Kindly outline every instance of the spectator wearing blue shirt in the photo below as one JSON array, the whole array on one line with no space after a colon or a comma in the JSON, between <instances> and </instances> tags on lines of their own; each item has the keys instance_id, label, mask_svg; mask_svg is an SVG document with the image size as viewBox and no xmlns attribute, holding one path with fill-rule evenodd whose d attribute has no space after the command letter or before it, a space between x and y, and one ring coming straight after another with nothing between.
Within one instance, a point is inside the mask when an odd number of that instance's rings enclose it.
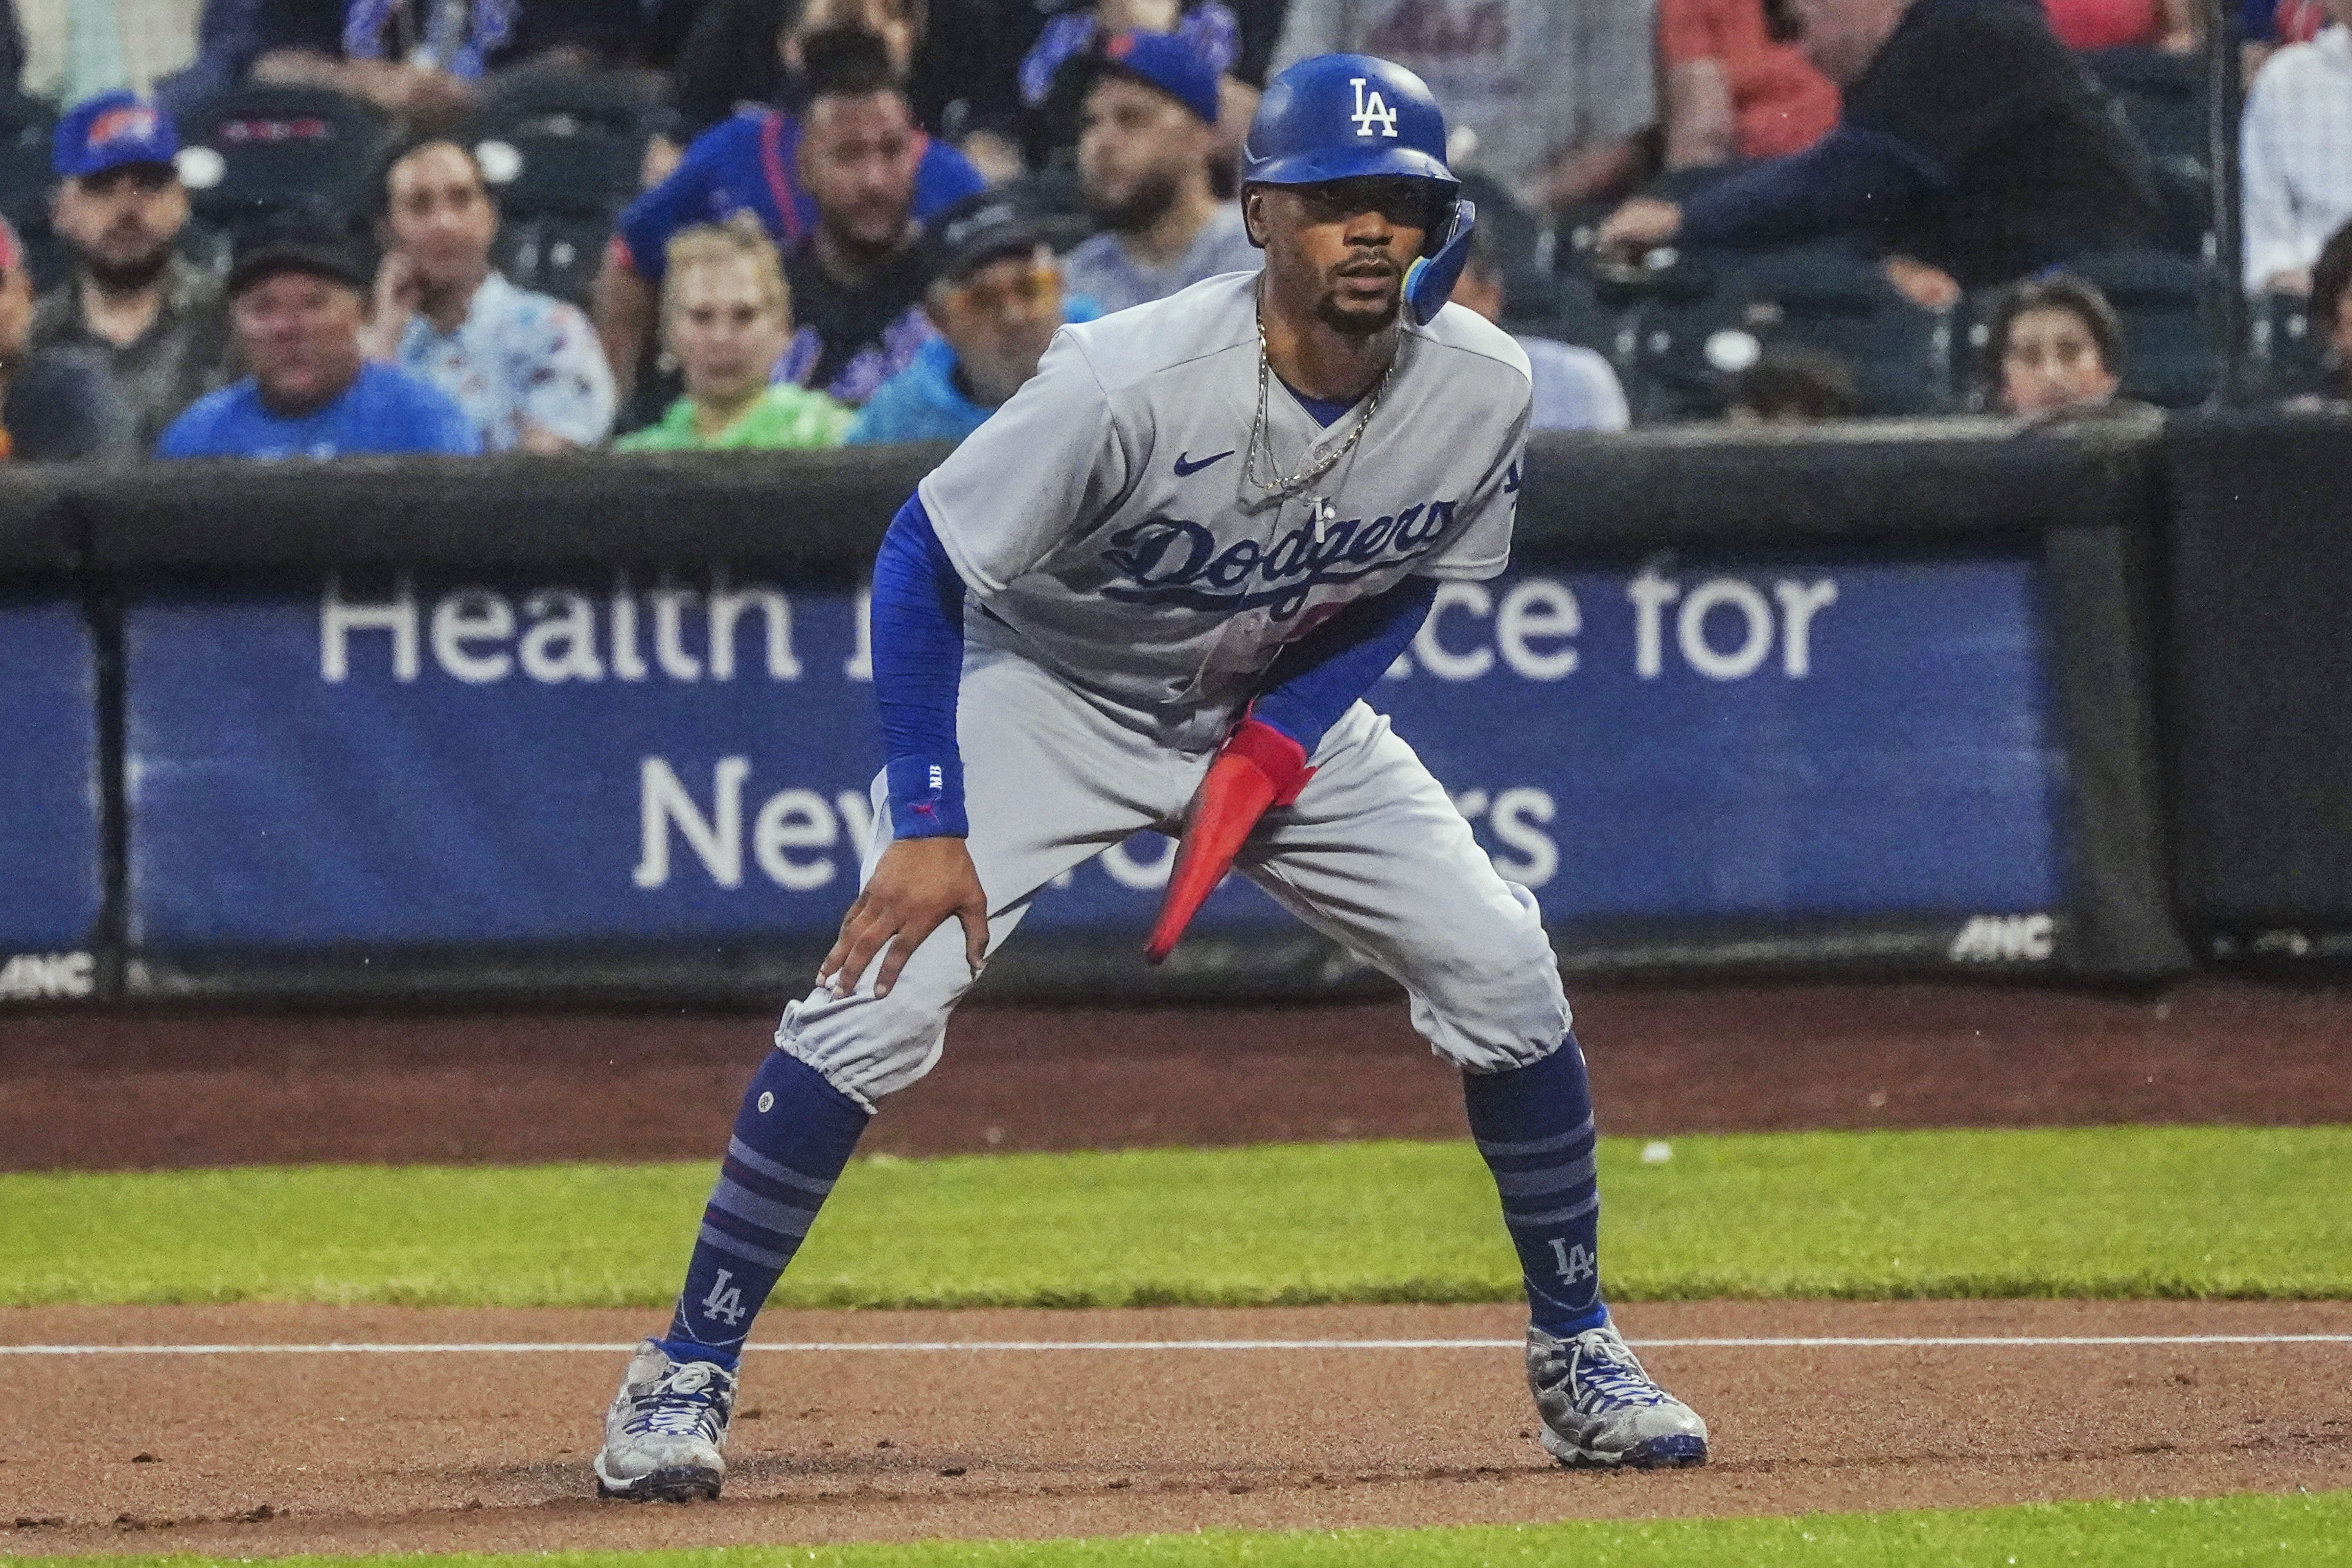
<instances>
[{"instance_id":1,"label":"spectator wearing blue shirt","mask_svg":"<svg viewBox=\"0 0 2352 1568\"><path fill-rule=\"evenodd\" d=\"M433 452L471 455L481 451L479 436L457 404L432 384L399 367L366 361L360 339L373 268L350 237L323 227L290 226L258 231L240 247L227 279L232 321L239 353L252 374L200 400L165 430L156 449L159 457L330 458L367 453Z\"/></svg>"},{"instance_id":2,"label":"spectator wearing blue shirt","mask_svg":"<svg viewBox=\"0 0 2352 1568\"><path fill-rule=\"evenodd\" d=\"M786 257L795 254L821 226L816 199L804 184L803 116L760 109L738 114L695 140L674 172L625 211L595 289L595 321L625 402L650 337L667 241L684 227L721 222L736 211L751 211ZM983 189L983 180L961 153L928 137L914 126L911 109L906 107L907 154L912 162L913 215L918 221ZM890 58L887 41L860 26L823 29L796 39L803 58L835 53L838 35L866 39L866 47ZM903 89L890 90L904 108Z\"/></svg>"},{"instance_id":3,"label":"spectator wearing blue shirt","mask_svg":"<svg viewBox=\"0 0 2352 1568\"><path fill-rule=\"evenodd\" d=\"M929 279L923 308L940 335L924 344L913 363L882 384L860 412L846 438L852 444L963 438L1030 380L1055 331L1066 321L1091 321L1101 313L1087 299L1065 299L1060 272L1037 221L1003 196L984 195L940 216L926 236L923 251Z\"/></svg>"}]
</instances>

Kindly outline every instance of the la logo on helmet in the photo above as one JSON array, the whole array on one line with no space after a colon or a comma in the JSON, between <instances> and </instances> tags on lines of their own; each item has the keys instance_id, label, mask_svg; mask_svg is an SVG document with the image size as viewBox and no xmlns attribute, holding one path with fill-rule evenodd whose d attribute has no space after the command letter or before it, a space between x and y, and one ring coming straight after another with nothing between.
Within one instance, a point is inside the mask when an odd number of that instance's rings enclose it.
<instances>
[{"instance_id":1,"label":"la logo on helmet","mask_svg":"<svg viewBox=\"0 0 2352 1568\"><path fill-rule=\"evenodd\" d=\"M1350 79L1354 93L1355 110L1350 117L1355 124L1355 133L1360 137L1371 137L1375 124L1379 126L1381 134L1390 138L1397 137L1396 111L1387 106L1380 90L1376 88L1367 94L1367 78Z\"/></svg>"}]
</instances>

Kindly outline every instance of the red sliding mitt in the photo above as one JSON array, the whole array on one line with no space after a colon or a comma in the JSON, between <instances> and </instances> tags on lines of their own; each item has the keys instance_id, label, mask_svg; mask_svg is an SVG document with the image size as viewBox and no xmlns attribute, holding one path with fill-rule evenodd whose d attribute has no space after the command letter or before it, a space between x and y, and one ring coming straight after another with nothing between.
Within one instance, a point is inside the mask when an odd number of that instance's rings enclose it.
<instances>
[{"instance_id":1,"label":"red sliding mitt","mask_svg":"<svg viewBox=\"0 0 2352 1568\"><path fill-rule=\"evenodd\" d=\"M1315 770L1307 765L1306 750L1280 730L1254 719L1244 719L1222 747L1194 798L1157 921L1145 945L1145 956L1157 965L1174 949L1192 916L1225 875L1252 829L1268 807L1294 804Z\"/></svg>"}]
</instances>

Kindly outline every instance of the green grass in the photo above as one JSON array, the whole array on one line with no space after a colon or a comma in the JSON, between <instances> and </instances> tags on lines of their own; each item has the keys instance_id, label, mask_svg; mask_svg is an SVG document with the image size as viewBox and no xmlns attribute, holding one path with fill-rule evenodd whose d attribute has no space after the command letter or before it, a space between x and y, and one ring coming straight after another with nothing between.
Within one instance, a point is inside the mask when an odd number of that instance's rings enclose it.
<instances>
[{"instance_id":1,"label":"green grass","mask_svg":"<svg viewBox=\"0 0 2352 1568\"><path fill-rule=\"evenodd\" d=\"M1642 1163L1634 1144L1603 1143L1604 1265L1613 1298L2031 1296L2342 1298L2352 1290L2352 1129L2128 1128L1682 1138L1667 1163ZM1487 1176L1466 1143L1384 1143L858 1162L847 1173L777 1299L800 1306L1141 1305L1506 1300L1519 1289ZM701 1166L321 1167L154 1173L0 1175L0 1304L270 1300L425 1304L662 1306L670 1299L711 1172Z\"/></svg>"},{"instance_id":2,"label":"green grass","mask_svg":"<svg viewBox=\"0 0 2352 1568\"><path fill-rule=\"evenodd\" d=\"M1693 1568L1694 1564L1850 1565L1855 1568L1993 1564L2197 1568L2208 1565L2342 1563L2352 1560L2352 1492L2148 1502L2074 1502L1982 1510L1814 1515L1766 1519L1709 1519L1307 1533L1225 1532L1047 1542L959 1542L807 1548L772 1547L632 1552L575 1552L519 1556L456 1555L277 1559L281 1568ZM33 1558L36 1564L192 1564L217 1558Z\"/></svg>"}]
</instances>

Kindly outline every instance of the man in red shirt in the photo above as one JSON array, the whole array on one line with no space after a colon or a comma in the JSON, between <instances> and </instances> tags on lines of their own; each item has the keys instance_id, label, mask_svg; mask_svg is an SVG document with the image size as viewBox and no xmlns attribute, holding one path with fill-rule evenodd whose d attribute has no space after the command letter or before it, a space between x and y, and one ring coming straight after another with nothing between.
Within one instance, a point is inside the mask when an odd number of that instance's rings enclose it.
<instances>
[{"instance_id":1,"label":"man in red shirt","mask_svg":"<svg viewBox=\"0 0 2352 1568\"><path fill-rule=\"evenodd\" d=\"M1768 26L1763 0L1659 0L1658 40L1665 87L1666 163L1673 170L1786 155L1811 147L1837 121L1839 90L1792 43L1775 41Z\"/></svg>"}]
</instances>

